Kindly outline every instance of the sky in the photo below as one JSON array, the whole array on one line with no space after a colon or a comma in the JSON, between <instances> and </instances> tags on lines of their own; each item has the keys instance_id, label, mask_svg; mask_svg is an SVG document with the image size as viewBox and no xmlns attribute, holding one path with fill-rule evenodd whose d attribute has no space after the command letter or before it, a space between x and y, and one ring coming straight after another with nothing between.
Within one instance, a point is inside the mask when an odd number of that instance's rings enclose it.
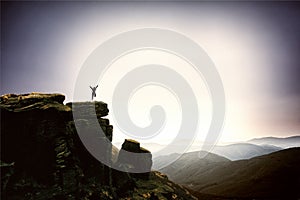
<instances>
[{"instance_id":1,"label":"sky","mask_svg":"<svg viewBox=\"0 0 300 200\"><path fill-rule=\"evenodd\" d=\"M300 3L268 2L122 2L1 2L1 94L12 93L44 92L49 93L56 92L66 94L66 102L80 100L90 101L91 90L87 88L80 99L74 99L74 87L82 66L90 54L101 44L116 35L132 30L151 27L171 30L186 36L203 48L215 65L223 83L226 100L226 118L218 142L244 141L256 137L274 136L283 137L300 134L300 85L298 81L300 70ZM118 81L128 72L138 66L152 63L167 65L183 76L191 86L197 98L201 121L197 130L197 140L203 140L210 124L212 110L209 93L202 78L193 72L188 64L177 56L162 51L152 50L145 50L130 53L116 60L106 72L96 83L91 81L90 85L99 84L96 100L107 102L111 111L108 117L114 126L114 141L117 143L134 136L124 134L115 117L117 113L111 108L113 92ZM147 139L136 138L145 142L166 143L175 137L180 125L181 109L175 94L158 85L149 85L141 88L131 95L128 105L128 109L131 120L136 124L143 127L150 123L149 112L152 105L160 104L164 108L168 119L160 135Z\"/></svg>"}]
</instances>

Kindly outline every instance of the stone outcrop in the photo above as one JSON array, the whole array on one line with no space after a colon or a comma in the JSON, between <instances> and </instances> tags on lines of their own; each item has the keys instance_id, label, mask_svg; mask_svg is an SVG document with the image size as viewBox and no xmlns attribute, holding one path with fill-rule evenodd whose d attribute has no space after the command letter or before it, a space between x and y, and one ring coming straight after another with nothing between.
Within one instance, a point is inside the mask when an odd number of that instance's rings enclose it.
<instances>
[{"instance_id":1,"label":"stone outcrop","mask_svg":"<svg viewBox=\"0 0 300 200\"><path fill-rule=\"evenodd\" d=\"M148 171L151 171L152 163L152 156L151 152L144 148L140 147L140 143L134 140L129 139L125 139L125 140L119 153L117 164L120 166L123 166L126 171L126 168L130 168ZM147 173L140 173L132 174L133 177L137 177L146 179L149 177L149 173L145 172ZM142 153L140 157L134 156L130 158L127 157L129 156L126 156L125 152Z\"/></svg>"},{"instance_id":2,"label":"stone outcrop","mask_svg":"<svg viewBox=\"0 0 300 200\"><path fill-rule=\"evenodd\" d=\"M60 94L44 94L32 93L21 95L5 95L0 98L1 106L1 160L6 163L15 163L13 169L14 173L6 185L3 197L8 197L15 196L16 199L23 199L25 196L29 198L55 199L70 196L66 199L74 199L75 197L86 198L93 196L101 196L101 189L100 185L109 185L109 168L97 161L85 148L78 137L74 124L71 104L65 105L63 103L65 97ZM112 139L112 127L109 123L108 119L100 118L108 114L107 104L100 102L83 102L78 108L94 107L98 108L99 123L110 140ZM87 119L86 126L88 131L89 124ZM88 115L88 111L82 114Z\"/></svg>"},{"instance_id":3,"label":"stone outcrop","mask_svg":"<svg viewBox=\"0 0 300 200\"><path fill-rule=\"evenodd\" d=\"M142 199L194 199L184 188L171 182L164 176L156 171L139 175L116 171L104 165L92 156L80 140L74 122L72 110L79 114L76 119L83 129L85 134L94 134L94 123L98 123L105 134L102 139L113 140L113 128L105 117L109 111L105 102L79 102L63 104L65 97L60 94L51 94L31 93L21 95L9 94L0 97L1 129L1 199L38 199L42 200L49 199ZM139 161L145 167L151 168L152 161L150 152L140 147L139 143L130 140L126 140L115 162L119 163L122 159L122 150L139 153L146 153L144 158ZM113 147L109 144L101 149L111 157ZM96 122L90 119L96 116ZM119 153L114 149L113 154Z\"/></svg>"}]
</instances>

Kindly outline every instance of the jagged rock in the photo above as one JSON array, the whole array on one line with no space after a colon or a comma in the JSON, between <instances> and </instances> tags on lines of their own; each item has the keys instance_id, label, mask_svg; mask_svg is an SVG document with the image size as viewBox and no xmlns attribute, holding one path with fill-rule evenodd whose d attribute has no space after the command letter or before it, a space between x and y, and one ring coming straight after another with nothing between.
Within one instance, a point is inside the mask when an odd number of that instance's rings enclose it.
<instances>
[{"instance_id":1,"label":"jagged rock","mask_svg":"<svg viewBox=\"0 0 300 200\"><path fill-rule=\"evenodd\" d=\"M107 103L99 102L79 102L63 105L65 97L60 94L51 94L31 93L22 95L8 94L0 97L1 128L1 199L27 199L31 200L62 199L71 200L76 199L101 199L105 200L112 199L165 199L171 197L177 199L193 199L185 190L174 185L168 186L171 182L160 176L155 172L147 173L147 178L135 176L136 175L114 170L104 165L94 158L84 146L79 138L75 125L72 111L79 113L76 123L81 123L80 127L84 130L81 134L92 135L95 130L94 123L98 123L102 129L105 137L112 142L113 132L113 127L109 124L109 120L104 118L108 113ZM139 161L150 170L152 164L151 153L128 139L123 149L139 153L146 153L144 158ZM110 156L118 154L116 150L112 151L112 147L109 145L102 148ZM91 118L95 118L96 112L96 122ZM121 158L122 151L119 155Z\"/></svg>"},{"instance_id":2,"label":"jagged rock","mask_svg":"<svg viewBox=\"0 0 300 200\"><path fill-rule=\"evenodd\" d=\"M146 199L153 200L157 199L162 200L168 200L172 199L177 200L193 200L197 199L190 194L189 191L184 188L183 187L172 182L164 175L159 172L155 171L151 172L148 180L141 179L137 179L135 183L136 187L134 191L133 192L132 196L134 200L142 200Z\"/></svg>"}]
</instances>

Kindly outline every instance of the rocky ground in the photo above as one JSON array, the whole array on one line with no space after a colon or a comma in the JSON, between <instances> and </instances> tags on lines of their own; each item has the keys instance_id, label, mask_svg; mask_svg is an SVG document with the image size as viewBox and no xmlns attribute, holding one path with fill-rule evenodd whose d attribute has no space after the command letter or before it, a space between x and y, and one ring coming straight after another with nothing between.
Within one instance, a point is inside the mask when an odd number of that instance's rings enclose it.
<instances>
[{"instance_id":1,"label":"rocky ground","mask_svg":"<svg viewBox=\"0 0 300 200\"><path fill-rule=\"evenodd\" d=\"M152 172L140 174L135 174L118 171L104 165L92 156L83 145L78 135L74 123L72 111L80 114L75 118L82 125L84 134L94 134L95 121L91 120L93 112L96 116L96 121L102 129L105 135L98 140L108 139L112 142L113 128L106 117L109 111L105 102L79 102L63 104L65 97L60 94L50 94L32 93L20 95L11 94L0 96L1 123L1 199L15 200L20 199L35 199L39 200L52 199L99 199L103 200L110 199L196 199L186 189L168 180L166 176L158 172ZM121 151L129 151L147 155L141 160L143 167L151 168L152 163L151 154L148 150L142 148L138 142L130 140L125 140L120 153L108 145L100 148L117 164L124 164Z\"/></svg>"}]
</instances>

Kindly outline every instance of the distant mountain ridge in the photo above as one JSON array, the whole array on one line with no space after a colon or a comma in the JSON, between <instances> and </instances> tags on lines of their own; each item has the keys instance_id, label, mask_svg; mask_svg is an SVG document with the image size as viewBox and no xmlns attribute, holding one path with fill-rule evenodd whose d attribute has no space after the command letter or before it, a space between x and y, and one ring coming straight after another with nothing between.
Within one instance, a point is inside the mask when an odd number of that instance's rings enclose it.
<instances>
[{"instance_id":1,"label":"distant mountain ridge","mask_svg":"<svg viewBox=\"0 0 300 200\"><path fill-rule=\"evenodd\" d=\"M293 136L289 137L282 138L274 137L269 137L255 138L248 141L246 142L258 145L270 145L277 146L283 148L300 147L300 136Z\"/></svg>"},{"instance_id":2,"label":"distant mountain ridge","mask_svg":"<svg viewBox=\"0 0 300 200\"><path fill-rule=\"evenodd\" d=\"M247 159L271 153L277 151L282 150L282 148L280 147L269 145L258 145L247 143L235 143L237 144L233 144L222 146L216 146L211 152L227 158L231 160L238 160Z\"/></svg>"}]
</instances>

